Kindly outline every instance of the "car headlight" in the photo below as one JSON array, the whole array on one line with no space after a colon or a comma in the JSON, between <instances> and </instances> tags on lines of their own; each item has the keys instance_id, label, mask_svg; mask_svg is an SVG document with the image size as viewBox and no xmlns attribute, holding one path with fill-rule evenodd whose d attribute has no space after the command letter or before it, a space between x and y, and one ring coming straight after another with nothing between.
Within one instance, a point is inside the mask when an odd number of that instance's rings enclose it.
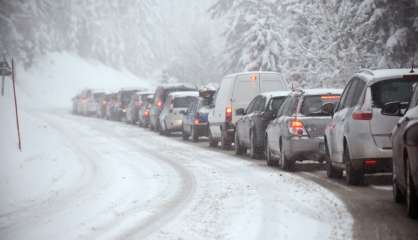
<instances>
[{"instance_id":1,"label":"car headlight","mask_svg":"<svg viewBox=\"0 0 418 240\"><path fill-rule=\"evenodd\" d=\"M413 125L406 130L405 139L405 143L410 146L418 146L418 123L417 123Z\"/></svg>"}]
</instances>

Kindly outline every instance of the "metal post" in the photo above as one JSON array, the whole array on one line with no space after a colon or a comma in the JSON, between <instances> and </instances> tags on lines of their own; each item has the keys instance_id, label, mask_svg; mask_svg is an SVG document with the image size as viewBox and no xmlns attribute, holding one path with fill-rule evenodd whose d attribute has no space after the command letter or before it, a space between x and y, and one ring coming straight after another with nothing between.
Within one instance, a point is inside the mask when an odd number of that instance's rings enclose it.
<instances>
[{"instance_id":1,"label":"metal post","mask_svg":"<svg viewBox=\"0 0 418 240\"><path fill-rule=\"evenodd\" d=\"M2 81L1 92L1 96L4 96L5 80L5 76L2 76Z\"/></svg>"},{"instance_id":2,"label":"metal post","mask_svg":"<svg viewBox=\"0 0 418 240\"><path fill-rule=\"evenodd\" d=\"M12 57L12 80L13 84L14 98L15 106L16 124L17 128L18 142L18 146L20 151L22 151L21 139L20 130L19 118L18 113L18 109L16 93L16 88L15 84L16 80L16 75L14 61Z\"/></svg>"}]
</instances>

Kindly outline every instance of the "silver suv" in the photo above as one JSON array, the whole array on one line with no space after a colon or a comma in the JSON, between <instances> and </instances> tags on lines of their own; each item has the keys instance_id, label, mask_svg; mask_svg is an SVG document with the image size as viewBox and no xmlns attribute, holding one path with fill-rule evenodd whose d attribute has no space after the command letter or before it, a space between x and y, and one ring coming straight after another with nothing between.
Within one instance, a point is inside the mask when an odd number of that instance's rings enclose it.
<instances>
[{"instance_id":1,"label":"silver suv","mask_svg":"<svg viewBox=\"0 0 418 240\"><path fill-rule=\"evenodd\" d=\"M326 148L329 158L327 169L327 175L331 178L341 178L345 169L347 184L354 185L362 184L364 180L364 174L384 172L392 172L392 146L390 138L392 130L400 118L397 116L386 116L381 113L383 107L386 103L393 102L408 102L412 93L412 86L416 81L411 76L410 70L406 69L389 69L387 70L363 70L353 76L345 88L339 103L335 108L331 106L327 107L328 111L333 112L333 116L332 120L325 130L325 138Z\"/></svg>"},{"instance_id":2,"label":"silver suv","mask_svg":"<svg viewBox=\"0 0 418 240\"><path fill-rule=\"evenodd\" d=\"M272 166L278 165L285 170L293 170L294 163L297 161L310 160L324 161L326 157L323 137L325 128L331 120L330 114L322 111L323 106L328 103L332 104L339 101L342 90L336 89L311 89L292 92L282 105L277 114L277 118L270 122L266 131L265 150L267 163Z\"/></svg>"}]
</instances>

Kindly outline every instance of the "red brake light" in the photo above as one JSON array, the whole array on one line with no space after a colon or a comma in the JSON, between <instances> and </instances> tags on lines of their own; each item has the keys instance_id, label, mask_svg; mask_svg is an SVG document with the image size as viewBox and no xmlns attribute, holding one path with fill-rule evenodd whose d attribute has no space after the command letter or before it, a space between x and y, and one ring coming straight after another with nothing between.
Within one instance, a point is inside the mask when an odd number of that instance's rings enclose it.
<instances>
[{"instance_id":1,"label":"red brake light","mask_svg":"<svg viewBox=\"0 0 418 240\"><path fill-rule=\"evenodd\" d=\"M157 105L160 109L162 106L162 101L160 100L158 100Z\"/></svg>"},{"instance_id":2,"label":"red brake light","mask_svg":"<svg viewBox=\"0 0 418 240\"><path fill-rule=\"evenodd\" d=\"M199 125L200 123L199 119L195 119L193 123L195 124L193 125Z\"/></svg>"},{"instance_id":3,"label":"red brake light","mask_svg":"<svg viewBox=\"0 0 418 240\"><path fill-rule=\"evenodd\" d=\"M365 160L364 163L365 165L370 167L371 166L375 166L377 164L377 160Z\"/></svg>"},{"instance_id":4,"label":"red brake light","mask_svg":"<svg viewBox=\"0 0 418 240\"><path fill-rule=\"evenodd\" d=\"M289 121L289 129L290 133L294 135L299 136L307 135L306 131L304 127L303 121L296 119Z\"/></svg>"},{"instance_id":5,"label":"red brake light","mask_svg":"<svg viewBox=\"0 0 418 240\"><path fill-rule=\"evenodd\" d=\"M352 115L353 120L371 120L373 115L372 112L367 112L359 111L355 111L357 112L353 112Z\"/></svg>"},{"instance_id":6,"label":"red brake light","mask_svg":"<svg viewBox=\"0 0 418 240\"><path fill-rule=\"evenodd\" d=\"M145 112L144 110L144 115L145 117L149 116L149 111L148 108Z\"/></svg>"},{"instance_id":7,"label":"red brake light","mask_svg":"<svg viewBox=\"0 0 418 240\"><path fill-rule=\"evenodd\" d=\"M322 99L320 100L339 100L340 98L340 96L336 95L327 95L319 97Z\"/></svg>"},{"instance_id":8,"label":"red brake light","mask_svg":"<svg viewBox=\"0 0 418 240\"><path fill-rule=\"evenodd\" d=\"M225 118L226 122L231 122L232 120L232 111L233 113L232 107L227 107L225 110Z\"/></svg>"}]
</instances>

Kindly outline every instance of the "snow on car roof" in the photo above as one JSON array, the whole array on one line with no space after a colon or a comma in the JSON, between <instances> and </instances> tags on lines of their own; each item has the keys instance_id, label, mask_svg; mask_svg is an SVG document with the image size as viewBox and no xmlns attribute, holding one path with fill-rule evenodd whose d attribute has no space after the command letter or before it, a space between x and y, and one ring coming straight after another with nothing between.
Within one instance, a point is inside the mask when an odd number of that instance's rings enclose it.
<instances>
[{"instance_id":1,"label":"snow on car roof","mask_svg":"<svg viewBox=\"0 0 418 240\"><path fill-rule=\"evenodd\" d=\"M142 95L145 95L154 94L154 92L150 91L139 91L134 94L140 96Z\"/></svg>"},{"instance_id":2,"label":"snow on car roof","mask_svg":"<svg viewBox=\"0 0 418 240\"><path fill-rule=\"evenodd\" d=\"M311 95L315 95L332 94L336 94L341 95L343 91L343 89L324 88L318 88L316 89L304 89L297 91L297 90L292 93L296 94Z\"/></svg>"},{"instance_id":3,"label":"snow on car roof","mask_svg":"<svg viewBox=\"0 0 418 240\"><path fill-rule=\"evenodd\" d=\"M250 71L248 72L243 72L231 74L230 74L225 77L231 77L240 75L249 74L256 74L267 73L271 73L279 75L281 74L277 72L267 71Z\"/></svg>"},{"instance_id":4,"label":"snow on car roof","mask_svg":"<svg viewBox=\"0 0 418 240\"><path fill-rule=\"evenodd\" d=\"M386 80L391 79L401 78L406 75L418 75L418 71L415 71L415 73L410 73L411 69L403 68L405 69L384 69L372 70L364 69L359 71L355 76L359 76L366 80L369 84L372 84L378 81Z\"/></svg>"},{"instance_id":5,"label":"snow on car roof","mask_svg":"<svg viewBox=\"0 0 418 240\"><path fill-rule=\"evenodd\" d=\"M270 92L265 92L260 95L271 97L275 97L286 96L290 94L292 92L290 91L274 91Z\"/></svg>"},{"instance_id":6,"label":"snow on car roof","mask_svg":"<svg viewBox=\"0 0 418 240\"><path fill-rule=\"evenodd\" d=\"M166 83L168 84L163 84L158 87L166 88L170 88L183 87L194 88L196 87L188 83Z\"/></svg>"},{"instance_id":7,"label":"snow on car roof","mask_svg":"<svg viewBox=\"0 0 418 240\"><path fill-rule=\"evenodd\" d=\"M177 92L173 92L168 95L171 96L175 98L178 97L186 97L190 96L197 97L199 96L199 92L197 91L181 91Z\"/></svg>"}]
</instances>

